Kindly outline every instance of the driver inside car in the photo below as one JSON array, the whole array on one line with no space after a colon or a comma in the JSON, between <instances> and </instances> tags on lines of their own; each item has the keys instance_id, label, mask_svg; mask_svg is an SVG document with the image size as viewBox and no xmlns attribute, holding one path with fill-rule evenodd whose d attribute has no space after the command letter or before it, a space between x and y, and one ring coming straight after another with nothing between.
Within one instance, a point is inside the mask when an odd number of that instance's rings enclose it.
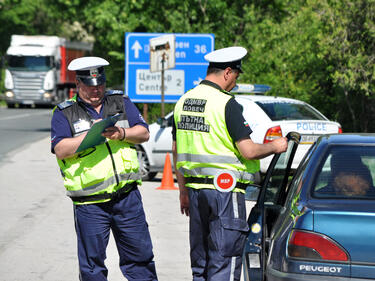
<instances>
[{"instance_id":1,"label":"driver inside car","mask_svg":"<svg viewBox=\"0 0 375 281\"><path fill-rule=\"evenodd\" d=\"M328 185L318 190L319 195L323 195L332 196L332 195L350 197L358 197L375 196L375 188L373 187L373 183L370 171L357 155L345 155L345 160L342 154L336 154L331 157L331 176Z\"/></svg>"}]
</instances>

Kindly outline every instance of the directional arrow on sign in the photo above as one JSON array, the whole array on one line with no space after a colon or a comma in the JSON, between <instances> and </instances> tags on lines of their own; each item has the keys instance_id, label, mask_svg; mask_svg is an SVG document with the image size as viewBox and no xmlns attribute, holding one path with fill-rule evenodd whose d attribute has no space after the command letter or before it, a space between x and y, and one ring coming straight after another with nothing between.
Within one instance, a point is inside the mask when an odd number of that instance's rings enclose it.
<instances>
[{"instance_id":1,"label":"directional arrow on sign","mask_svg":"<svg viewBox=\"0 0 375 281\"><path fill-rule=\"evenodd\" d=\"M137 58L139 57L139 51L142 50L142 47L138 41L137 39L132 46L131 49L134 50L134 57Z\"/></svg>"}]
</instances>

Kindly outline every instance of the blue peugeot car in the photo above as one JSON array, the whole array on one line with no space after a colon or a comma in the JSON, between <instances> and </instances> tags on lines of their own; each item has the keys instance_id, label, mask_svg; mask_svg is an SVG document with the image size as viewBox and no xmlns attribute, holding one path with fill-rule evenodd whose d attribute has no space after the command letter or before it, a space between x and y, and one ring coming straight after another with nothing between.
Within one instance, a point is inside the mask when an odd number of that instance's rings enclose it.
<instances>
[{"instance_id":1,"label":"blue peugeot car","mask_svg":"<svg viewBox=\"0 0 375 281\"><path fill-rule=\"evenodd\" d=\"M309 150L296 170L291 169L291 164L301 136L297 133L289 133L288 138L289 142L288 149L285 153L275 155L271 163L261 186L252 185L247 188L246 198L255 204L250 213L248 221L250 229L246 242L243 258L244 280L249 281L265 280L270 281L311 281L315 280L324 281L338 280L343 281L375 280L375 188L373 183L375 176L375 134L337 134L321 136Z\"/></svg>"}]
</instances>

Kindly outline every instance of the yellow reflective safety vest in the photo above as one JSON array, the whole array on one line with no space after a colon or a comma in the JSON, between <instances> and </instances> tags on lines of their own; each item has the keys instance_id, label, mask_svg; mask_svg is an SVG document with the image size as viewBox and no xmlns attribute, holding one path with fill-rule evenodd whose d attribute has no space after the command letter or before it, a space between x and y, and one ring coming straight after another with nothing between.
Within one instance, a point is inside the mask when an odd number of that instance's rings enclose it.
<instances>
[{"instance_id":1,"label":"yellow reflective safety vest","mask_svg":"<svg viewBox=\"0 0 375 281\"><path fill-rule=\"evenodd\" d=\"M105 202L111 200L111 198L94 200L91 198L104 197L103 195L112 194L121 189L124 190L133 183L141 184L141 178L139 172L139 164L135 147L125 141L107 139L104 143L98 145L80 152L69 158L61 159L57 159L68 195L73 200L74 204L85 204ZM70 100L58 105L54 110L62 110L70 125L73 137L80 134L79 129L78 122L91 122L91 117L78 102L75 96ZM107 92L107 96L103 104L103 118L119 113L122 114L117 124L125 128L129 126L123 102L124 94L120 91L114 92Z\"/></svg>"},{"instance_id":2,"label":"yellow reflective safety vest","mask_svg":"<svg viewBox=\"0 0 375 281\"><path fill-rule=\"evenodd\" d=\"M228 101L234 97L230 93L219 90L209 85L202 83L182 96L176 104L174 112L174 118L176 129L177 157L176 168L182 173L187 180L186 186L197 189L206 188L215 189L213 184L189 182L189 179L195 177L213 179L218 173L230 170L235 176L238 183L248 184L254 182L255 174L260 170L259 160L247 160L241 156L228 132L225 120L225 108ZM233 192L244 192L244 190L236 187Z\"/></svg>"}]
</instances>

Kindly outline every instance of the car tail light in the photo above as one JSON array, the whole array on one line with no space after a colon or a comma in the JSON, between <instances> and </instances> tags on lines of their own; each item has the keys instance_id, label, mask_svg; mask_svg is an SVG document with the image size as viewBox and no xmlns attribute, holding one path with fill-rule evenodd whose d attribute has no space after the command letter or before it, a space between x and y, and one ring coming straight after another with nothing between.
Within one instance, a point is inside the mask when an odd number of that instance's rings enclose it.
<instances>
[{"instance_id":1,"label":"car tail light","mask_svg":"<svg viewBox=\"0 0 375 281\"><path fill-rule=\"evenodd\" d=\"M318 260L343 261L348 261L349 259L347 253L334 241L330 238L326 236L321 234L303 231L298 230L294 230L289 240L288 245L288 254L290 257L311 259Z\"/></svg>"},{"instance_id":2,"label":"car tail light","mask_svg":"<svg viewBox=\"0 0 375 281\"><path fill-rule=\"evenodd\" d=\"M282 133L281 128L280 126L276 126L268 129L265 135L263 143L266 143L271 142L275 139L282 137Z\"/></svg>"},{"instance_id":3,"label":"car tail light","mask_svg":"<svg viewBox=\"0 0 375 281\"><path fill-rule=\"evenodd\" d=\"M338 128L338 132L339 134L343 133L343 131L341 127Z\"/></svg>"}]
</instances>

